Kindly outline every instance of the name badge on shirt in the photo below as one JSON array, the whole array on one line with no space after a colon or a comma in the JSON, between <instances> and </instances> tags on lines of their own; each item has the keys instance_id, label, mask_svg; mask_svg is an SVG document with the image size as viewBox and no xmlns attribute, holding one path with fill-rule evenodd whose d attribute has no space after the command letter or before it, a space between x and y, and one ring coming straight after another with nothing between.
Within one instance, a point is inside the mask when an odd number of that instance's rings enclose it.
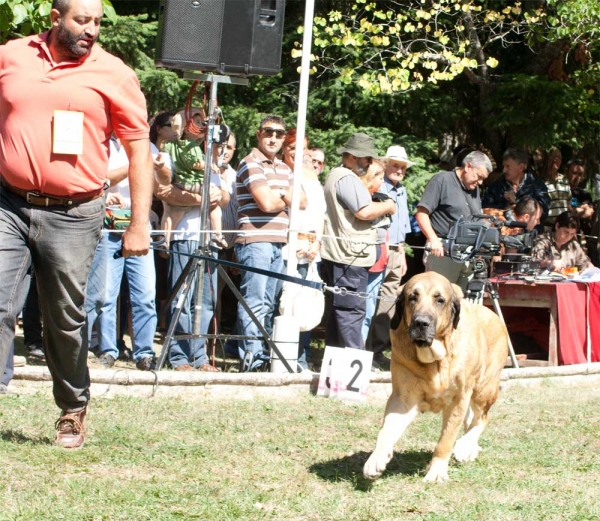
<instances>
[{"instance_id":1,"label":"name badge on shirt","mask_svg":"<svg viewBox=\"0 0 600 521\"><path fill-rule=\"evenodd\" d=\"M83 132L84 112L55 110L53 122L53 153L58 154L80 155L83 154Z\"/></svg>"}]
</instances>

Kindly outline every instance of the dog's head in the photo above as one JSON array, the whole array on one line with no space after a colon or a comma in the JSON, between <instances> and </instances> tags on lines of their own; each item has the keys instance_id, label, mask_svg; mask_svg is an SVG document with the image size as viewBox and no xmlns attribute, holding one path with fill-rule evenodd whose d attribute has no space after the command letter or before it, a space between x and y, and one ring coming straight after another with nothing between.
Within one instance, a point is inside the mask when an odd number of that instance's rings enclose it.
<instances>
[{"instance_id":1,"label":"dog's head","mask_svg":"<svg viewBox=\"0 0 600 521\"><path fill-rule=\"evenodd\" d=\"M404 322L411 342L420 348L430 348L435 339L443 337L457 327L460 315L461 301L463 294L461 288L451 283L444 277L434 272L428 272L414 276L403 286L396 302L395 313L390 323L390 329L395 330Z\"/></svg>"}]
</instances>

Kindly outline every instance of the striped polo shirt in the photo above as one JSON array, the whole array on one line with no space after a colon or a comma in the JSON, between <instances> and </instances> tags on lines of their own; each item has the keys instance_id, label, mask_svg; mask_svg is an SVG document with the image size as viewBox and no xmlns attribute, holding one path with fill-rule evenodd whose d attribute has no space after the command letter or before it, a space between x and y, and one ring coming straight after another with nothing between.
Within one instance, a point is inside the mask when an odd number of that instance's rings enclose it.
<instances>
[{"instance_id":1,"label":"striped polo shirt","mask_svg":"<svg viewBox=\"0 0 600 521\"><path fill-rule=\"evenodd\" d=\"M562 213L570 209L571 197L571 191L570 186L564 175L558 173L557 180L553 182L549 180L545 182L547 187L549 196L551 201L547 218L543 224L548 228L552 228L553 227L557 217Z\"/></svg>"},{"instance_id":2,"label":"striped polo shirt","mask_svg":"<svg viewBox=\"0 0 600 521\"><path fill-rule=\"evenodd\" d=\"M274 190L286 189L290 186L293 175L291 169L279 159L269 160L259 149L255 148L241 161L237 171L236 188L238 203L238 220L239 230L236 243L243 244L259 242L287 243L287 234L289 226L289 217L287 209L272 213L266 213L259 208L252 194L253 190L265 185Z\"/></svg>"}]
</instances>

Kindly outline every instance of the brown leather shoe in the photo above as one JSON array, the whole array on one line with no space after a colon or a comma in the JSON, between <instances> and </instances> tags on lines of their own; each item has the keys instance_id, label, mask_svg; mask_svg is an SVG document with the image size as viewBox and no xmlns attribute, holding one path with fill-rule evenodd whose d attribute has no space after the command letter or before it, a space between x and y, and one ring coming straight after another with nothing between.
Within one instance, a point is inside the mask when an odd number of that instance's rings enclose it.
<instances>
[{"instance_id":1,"label":"brown leather shoe","mask_svg":"<svg viewBox=\"0 0 600 521\"><path fill-rule=\"evenodd\" d=\"M174 370L177 371L194 371L195 369L194 367L189 364L184 364L174 367Z\"/></svg>"},{"instance_id":2,"label":"brown leather shoe","mask_svg":"<svg viewBox=\"0 0 600 521\"><path fill-rule=\"evenodd\" d=\"M221 372L220 368L215 367L209 363L207 362L198 368L199 371L208 372Z\"/></svg>"},{"instance_id":3,"label":"brown leather shoe","mask_svg":"<svg viewBox=\"0 0 600 521\"><path fill-rule=\"evenodd\" d=\"M82 447L85 439L85 425L86 411L85 407L82 411L71 413L63 411L60 417L55 423L55 427L58 431L56 437L56 443L62 447L69 449Z\"/></svg>"}]
</instances>

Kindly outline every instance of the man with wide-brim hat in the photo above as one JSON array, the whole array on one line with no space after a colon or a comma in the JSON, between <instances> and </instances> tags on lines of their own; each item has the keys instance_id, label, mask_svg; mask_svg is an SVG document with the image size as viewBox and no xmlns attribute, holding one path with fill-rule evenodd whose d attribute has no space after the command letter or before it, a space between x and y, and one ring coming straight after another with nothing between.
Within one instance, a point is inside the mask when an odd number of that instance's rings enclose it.
<instances>
[{"instance_id":1,"label":"man with wide-brim hat","mask_svg":"<svg viewBox=\"0 0 600 521\"><path fill-rule=\"evenodd\" d=\"M375 149L374 139L363 133L354 133L344 145L336 150L338 154L348 154L356 158L361 158L380 159ZM344 161L342 161L343 165Z\"/></svg>"},{"instance_id":2,"label":"man with wide-brim hat","mask_svg":"<svg viewBox=\"0 0 600 521\"><path fill-rule=\"evenodd\" d=\"M374 139L363 133L356 133L350 137L344 145L337 150L342 156L342 165L331 170L325 183L324 189L327 208L323 241L321 250L323 279L329 287L346 288L347 292L328 293L327 297L332 299L326 329L326 344L331 346L365 349L361 331L365 316L366 300L355 293L367 291L368 270L376 261L377 230L372 227L372 221L382 216L395 213L394 201L376 202L372 201L369 191L359 178L365 174L373 159L380 159L375 148Z\"/></svg>"},{"instance_id":3,"label":"man with wide-brim hat","mask_svg":"<svg viewBox=\"0 0 600 521\"><path fill-rule=\"evenodd\" d=\"M388 229L388 260L378 292L381 299L376 301L376 308L370 326L369 335L366 342L368 350L373 351L373 368L389 370L390 360L382 353L390 347L390 320L395 310L395 300L402 277L406 274L407 268L404 246L406 234L411 232L406 188L401 184L408 169L416 163L410 161L404 147L397 145L391 145L385 153L386 167L384 181L378 191L385 194L395 203L396 213L391 216L391 223Z\"/></svg>"}]
</instances>

